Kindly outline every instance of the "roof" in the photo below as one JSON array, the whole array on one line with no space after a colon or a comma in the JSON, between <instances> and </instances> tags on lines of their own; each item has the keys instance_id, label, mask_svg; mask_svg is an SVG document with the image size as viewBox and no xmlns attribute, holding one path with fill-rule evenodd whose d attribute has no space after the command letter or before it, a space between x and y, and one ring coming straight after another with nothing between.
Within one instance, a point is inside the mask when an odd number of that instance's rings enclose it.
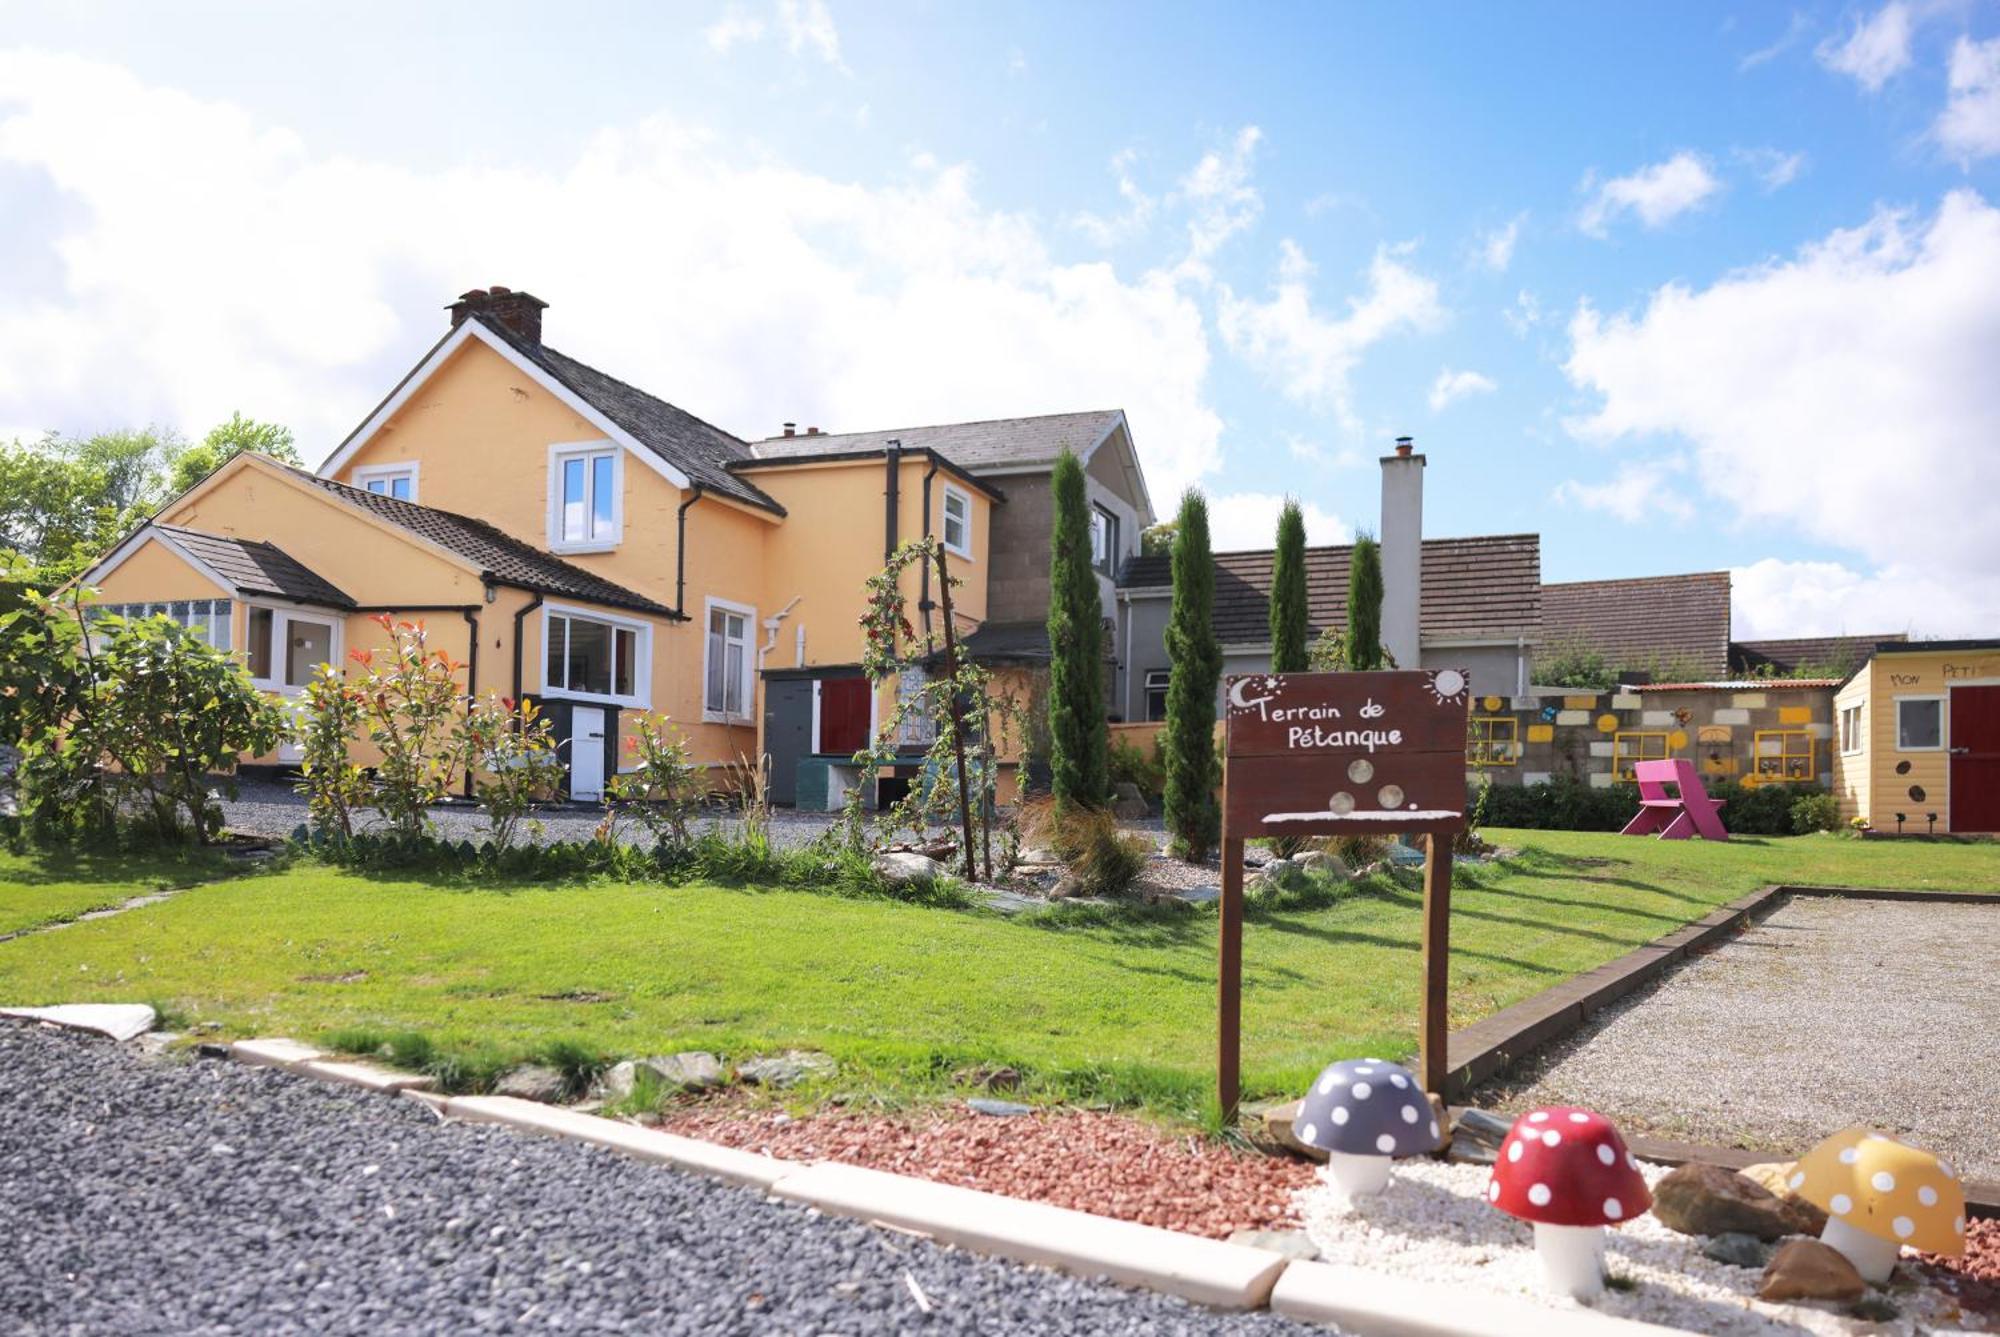
<instances>
[{"instance_id":1,"label":"roof","mask_svg":"<svg viewBox=\"0 0 2000 1337\"><path fill-rule=\"evenodd\" d=\"M1526 534L1423 540L1420 635L1425 642L1524 637L1535 640L1542 627L1538 535ZM1213 623L1223 644L1266 643L1270 637L1268 605L1274 550L1218 553ZM1351 546L1307 548L1308 623L1312 633L1345 626ZM1119 584L1126 590L1171 588L1171 558L1160 555L1134 557L1122 569Z\"/></svg>"},{"instance_id":2,"label":"roof","mask_svg":"<svg viewBox=\"0 0 2000 1337\"><path fill-rule=\"evenodd\" d=\"M1724 571L1653 577L1559 583L1542 586L1542 627L1544 644L1578 643L1603 653L1613 669L1639 669L1668 664L1705 679L1722 679L1729 671L1730 621L1730 575Z\"/></svg>"},{"instance_id":3,"label":"roof","mask_svg":"<svg viewBox=\"0 0 2000 1337\"><path fill-rule=\"evenodd\" d=\"M762 439L749 445L750 452L759 460L798 458L858 451L880 451L893 439L907 450L933 450L970 472L1053 464L1065 446L1080 456L1098 444L1122 421L1122 411L1114 409L847 433L819 433Z\"/></svg>"},{"instance_id":4,"label":"roof","mask_svg":"<svg viewBox=\"0 0 2000 1337\"><path fill-rule=\"evenodd\" d=\"M1893 654L1935 652L1982 652L2000 649L2000 639L1982 639L1909 641L1899 640L1879 642L1873 647L1876 654Z\"/></svg>"},{"instance_id":5,"label":"roof","mask_svg":"<svg viewBox=\"0 0 2000 1337\"><path fill-rule=\"evenodd\" d=\"M733 471L752 471L824 463L886 459L888 451L884 449L850 449L742 460L731 463L728 467ZM998 502L1006 501L1005 493L992 483L972 474L947 457L929 448L906 448L902 450L904 460L931 460L942 470Z\"/></svg>"},{"instance_id":6,"label":"roof","mask_svg":"<svg viewBox=\"0 0 2000 1337\"><path fill-rule=\"evenodd\" d=\"M959 641L959 647L977 663L1047 664L1053 657L1045 621L986 622Z\"/></svg>"},{"instance_id":7,"label":"roof","mask_svg":"<svg viewBox=\"0 0 2000 1337\"><path fill-rule=\"evenodd\" d=\"M470 562L495 583L605 605L670 616L674 610L509 535L485 521L359 489L288 466L281 466L298 478Z\"/></svg>"},{"instance_id":8,"label":"roof","mask_svg":"<svg viewBox=\"0 0 2000 1337\"><path fill-rule=\"evenodd\" d=\"M1704 690L1757 691L1778 691L1808 689L1824 690L1840 686L1846 680L1836 677L1812 678L1755 678L1694 682L1653 683L1630 685L1621 689L1639 693L1653 692Z\"/></svg>"},{"instance_id":9,"label":"roof","mask_svg":"<svg viewBox=\"0 0 2000 1337\"><path fill-rule=\"evenodd\" d=\"M1762 668L1782 673L1796 672L1801 668L1837 669L1844 672L1866 662L1878 643L1901 642L1908 639L1899 633L1869 636L1858 635L1814 638L1796 638L1732 642L1730 649L1730 669L1735 672L1746 672Z\"/></svg>"},{"instance_id":10,"label":"roof","mask_svg":"<svg viewBox=\"0 0 2000 1337\"><path fill-rule=\"evenodd\" d=\"M225 581L238 595L278 597L298 603L335 608L355 608L355 601L331 583L270 543L212 534L182 527L155 523L150 527L167 537Z\"/></svg>"}]
</instances>

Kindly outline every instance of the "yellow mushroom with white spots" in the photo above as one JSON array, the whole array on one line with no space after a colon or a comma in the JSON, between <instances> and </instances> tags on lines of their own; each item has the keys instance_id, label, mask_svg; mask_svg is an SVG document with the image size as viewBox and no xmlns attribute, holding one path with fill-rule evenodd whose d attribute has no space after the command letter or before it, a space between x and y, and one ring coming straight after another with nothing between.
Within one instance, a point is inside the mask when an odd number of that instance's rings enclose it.
<instances>
[{"instance_id":1,"label":"yellow mushroom with white spots","mask_svg":"<svg viewBox=\"0 0 2000 1337\"><path fill-rule=\"evenodd\" d=\"M1965 1206L1963 1189L1951 1166L1926 1150L1860 1125L1828 1137L1798 1162L1787 1182L1791 1189L1829 1215L1820 1240L1845 1256L1868 1282L1887 1281L1904 1245L1954 1257L1964 1250Z\"/></svg>"}]
</instances>

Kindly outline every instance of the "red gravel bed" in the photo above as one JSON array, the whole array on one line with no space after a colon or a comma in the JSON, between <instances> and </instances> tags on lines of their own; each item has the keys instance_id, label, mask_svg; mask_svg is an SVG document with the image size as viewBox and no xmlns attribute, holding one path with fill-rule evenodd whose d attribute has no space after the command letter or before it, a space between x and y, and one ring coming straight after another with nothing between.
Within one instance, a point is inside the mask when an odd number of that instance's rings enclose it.
<instances>
[{"instance_id":1,"label":"red gravel bed","mask_svg":"<svg viewBox=\"0 0 2000 1337\"><path fill-rule=\"evenodd\" d=\"M931 1111L908 1117L865 1116L828 1112L799 1117L706 1105L668 1114L662 1127L675 1133L794 1160L835 1160L1220 1239L1239 1229L1283 1229L1299 1225L1291 1204L1293 1192L1314 1182L1314 1168L1304 1163L1235 1149L1196 1137L1176 1137L1125 1116L1084 1112L1040 1112L1026 1116L990 1117L963 1111Z\"/></svg>"},{"instance_id":2,"label":"red gravel bed","mask_svg":"<svg viewBox=\"0 0 2000 1337\"><path fill-rule=\"evenodd\" d=\"M1962 1257L1952 1258L1930 1254L1922 1255L1926 1262L1942 1269L1958 1272L1994 1287L2000 1287L2000 1219L1974 1219L1966 1222L1965 1249Z\"/></svg>"}]
</instances>

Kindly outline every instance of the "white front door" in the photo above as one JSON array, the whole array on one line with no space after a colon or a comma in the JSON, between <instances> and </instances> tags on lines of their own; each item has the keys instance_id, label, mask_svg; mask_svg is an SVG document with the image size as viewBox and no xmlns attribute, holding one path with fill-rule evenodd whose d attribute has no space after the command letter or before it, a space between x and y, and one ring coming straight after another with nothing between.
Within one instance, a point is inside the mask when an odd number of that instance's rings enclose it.
<instances>
[{"instance_id":1,"label":"white front door","mask_svg":"<svg viewBox=\"0 0 2000 1337\"><path fill-rule=\"evenodd\" d=\"M577 800L600 800L603 794L605 745L605 712L601 707L573 706L570 751L570 798Z\"/></svg>"}]
</instances>

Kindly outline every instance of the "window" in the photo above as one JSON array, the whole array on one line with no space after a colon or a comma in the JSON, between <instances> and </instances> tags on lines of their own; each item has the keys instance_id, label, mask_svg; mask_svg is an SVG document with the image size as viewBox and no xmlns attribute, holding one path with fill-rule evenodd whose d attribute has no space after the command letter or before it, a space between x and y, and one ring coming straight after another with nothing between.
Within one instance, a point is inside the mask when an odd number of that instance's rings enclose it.
<instances>
[{"instance_id":1,"label":"window","mask_svg":"<svg viewBox=\"0 0 2000 1337\"><path fill-rule=\"evenodd\" d=\"M1865 737L1862 720L1864 704L1841 708L1839 724L1841 752L1849 754L1863 751Z\"/></svg>"},{"instance_id":2,"label":"window","mask_svg":"<svg viewBox=\"0 0 2000 1337\"><path fill-rule=\"evenodd\" d=\"M545 691L549 694L588 700L607 700L623 704L644 705L641 685L645 671L646 628L640 624L619 622L561 609L551 609L545 618Z\"/></svg>"},{"instance_id":3,"label":"window","mask_svg":"<svg viewBox=\"0 0 2000 1337\"><path fill-rule=\"evenodd\" d=\"M215 648L227 651L231 645L231 601L227 599L98 605L92 611L92 617L111 616L134 618L166 616Z\"/></svg>"},{"instance_id":4,"label":"window","mask_svg":"<svg viewBox=\"0 0 2000 1337\"><path fill-rule=\"evenodd\" d=\"M1092 563L1101 572L1108 575L1114 575L1118 552L1118 518L1104 508L1093 505L1091 523Z\"/></svg>"},{"instance_id":5,"label":"window","mask_svg":"<svg viewBox=\"0 0 2000 1337\"><path fill-rule=\"evenodd\" d=\"M250 675L260 686L293 694L307 685L321 665L338 661L339 624L333 620L294 612L288 609L253 605L246 609L246 654Z\"/></svg>"},{"instance_id":6,"label":"window","mask_svg":"<svg viewBox=\"0 0 2000 1337\"><path fill-rule=\"evenodd\" d=\"M1613 742L1613 766L1614 778L1628 782L1635 778L1634 766L1637 761L1666 759L1669 755L1668 734L1664 732L1615 732Z\"/></svg>"},{"instance_id":7,"label":"window","mask_svg":"<svg viewBox=\"0 0 2000 1337\"><path fill-rule=\"evenodd\" d=\"M1170 677L1170 670L1154 670L1147 672L1145 679L1145 719L1150 722L1163 721L1166 717L1166 706Z\"/></svg>"},{"instance_id":8,"label":"window","mask_svg":"<svg viewBox=\"0 0 2000 1337\"><path fill-rule=\"evenodd\" d=\"M707 604L707 628L704 658L704 713L708 719L723 721L746 719L749 711L751 659L749 637L755 610L710 599Z\"/></svg>"},{"instance_id":9,"label":"window","mask_svg":"<svg viewBox=\"0 0 2000 1337\"><path fill-rule=\"evenodd\" d=\"M1944 701L1942 697L1909 697L1896 699L1897 750L1937 750L1942 746Z\"/></svg>"},{"instance_id":10,"label":"window","mask_svg":"<svg viewBox=\"0 0 2000 1337\"><path fill-rule=\"evenodd\" d=\"M1467 758L1470 765L1475 767L1508 766L1516 764L1518 758L1516 718L1509 716L1474 716L1469 720Z\"/></svg>"},{"instance_id":11,"label":"window","mask_svg":"<svg viewBox=\"0 0 2000 1337\"><path fill-rule=\"evenodd\" d=\"M943 491L942 516L942 536L946 550L968 559L972 556L971 541L972 511L970 494L947 484Z\"/></svg>"},{"instance_id":12,"label":"window","mask_svg":"<svg viewBox=\"0 0 2000 1337\"><path fill-rule=\"evenodd\" d=\"M929 674L921 666L900 670L897 681L898 708L901 718L897 740L898 746L927 747L935 740L935 722L923 708L921 697L929 681Z\"/></svg>"},{"instance_id":13,"label":"window","mask_svg":"<svg viewBox=\"0 0 2000 1337\"><path fill-rule=\"evenodd\" d=\"M550 544L556 551L600 551L616 545L622 536L622 453L618 448L595 445L586 447L554 447L551 453L550 504Z\"/></svg>"},{"instance_id":14,"label":"window","mask_svg":"<svg viewBox=\"0 0 2000 1337\"><path fill-rule=\"evenodd\" d=\"M1753 778L1761 783L1793 783L1816 779L1814 739L1806 730L1760 730L1755 733Z\"/></svg>"},{"instance_id":15,"label":"window","mask_svg":"<svg viewBox=\"0 0 2000 1337\"><path fill-rule=\"evenodd\" d=\"M356 485L368 492L414 503L418 498L418 480L419 468L416 463L388 466L374 466L357 469L354 476Z\"/></svg>"}]
</instances>

